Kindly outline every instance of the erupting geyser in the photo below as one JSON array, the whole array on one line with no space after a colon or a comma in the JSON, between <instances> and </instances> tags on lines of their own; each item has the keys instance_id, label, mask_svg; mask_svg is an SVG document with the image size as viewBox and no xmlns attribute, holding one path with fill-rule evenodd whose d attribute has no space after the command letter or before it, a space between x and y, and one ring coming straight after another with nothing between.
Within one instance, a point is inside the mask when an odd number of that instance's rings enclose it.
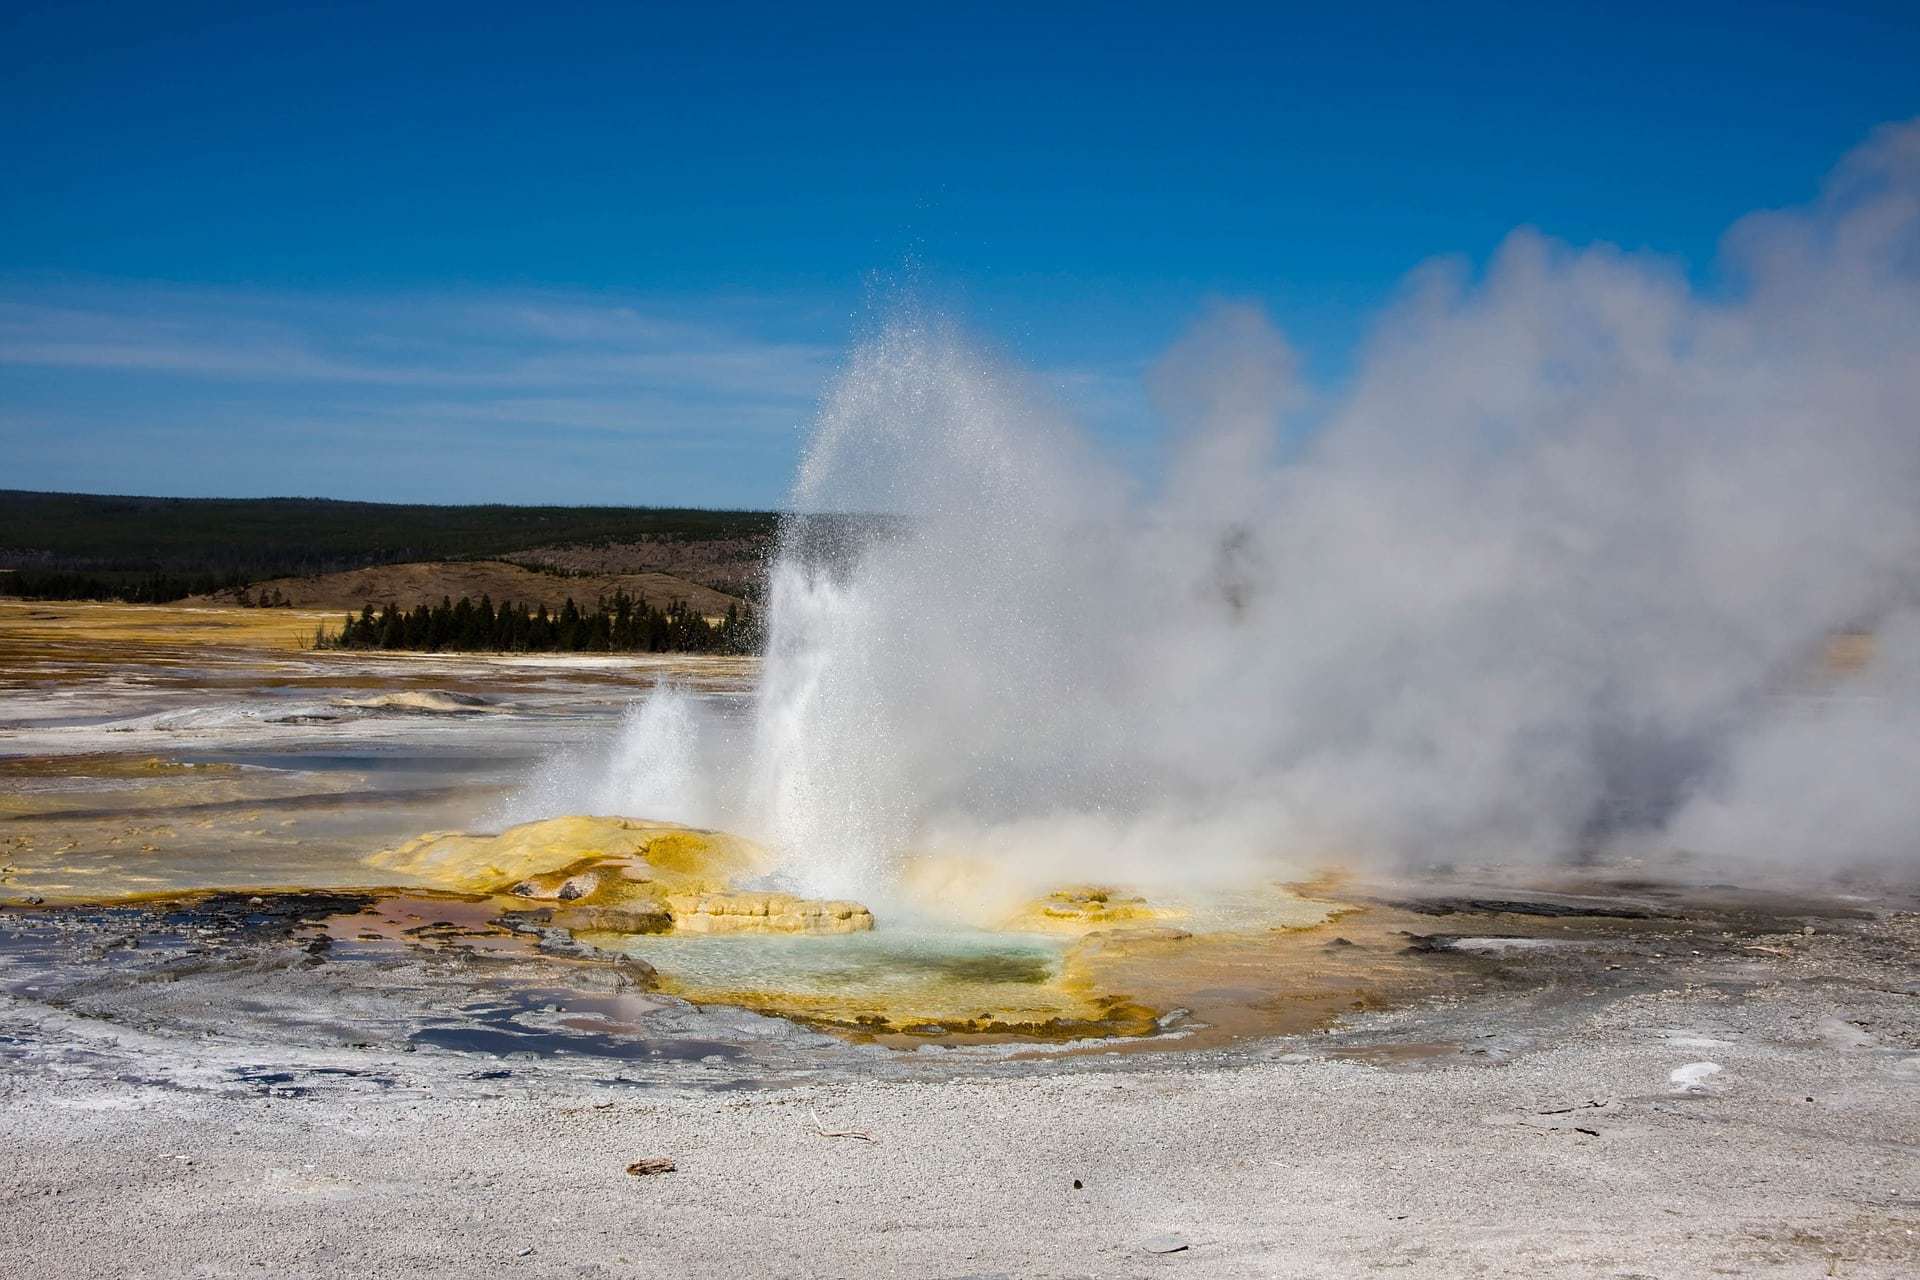
<instances>
[{"instance_id":1,"label":"erupting geyser","mask_svg":"<svg viewBox=\"0 0 1920 1280\"><path fill-rule=\"evenodd\" d=\"M1914 856L1920 723L1912 712L1920 517L1920 124L1886 129L1844 160L1811 207L1744 218L1728 234L1714 287L1697 288L1673 261L1514 232L1481 276L1448 261L1417 270L1339 387L1307 386L1284 339L1253 307L1221 306L1157 365L1149 385L1169 432L1163 479L1140 487L1028 379L942 321L908 313L857 350L816 425L772 579L765 675L744 744L701 744L702 770L662 781L655 816L725 825L765 842L806 893L883 898L907 854L981 857L1032 881L1187 881L1328 858L1546 857L1606 845L1829 866ZM1828 696L1818 657L1835 629L1875 630L1880 651L1843 699Z\"/></svg>"}]
</instances>

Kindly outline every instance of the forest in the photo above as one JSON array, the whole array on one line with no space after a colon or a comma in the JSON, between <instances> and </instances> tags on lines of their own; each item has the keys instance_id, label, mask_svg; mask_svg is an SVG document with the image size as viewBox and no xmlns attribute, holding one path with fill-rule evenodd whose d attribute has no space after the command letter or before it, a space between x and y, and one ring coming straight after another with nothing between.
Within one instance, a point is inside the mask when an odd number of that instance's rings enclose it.
<instances>
[{"instance_id":1,"label":"forest","mask_svg":"<svg viewBox=\"0 0 1920 1280\"><path fill-rule=\"evenodd\" d=\"M389 504L300 498L196 499L49 493L0 489L0 567L17 571L0 577L0 590L19 595L31 584L42 598L114 598L150 603L270 578L314 575L378 564L497 558L536 548L656 539L687 541L772 536L779 518L775 513L684 508Z\"/></svg>"},{"instance_id":2,"label":"forest","mask_svg":"<svg viewBox=\"0 0 1920 1280\"><path fill-rule=\"evenodd\" d=\"M757 647L757 622L750 606L730 606L725 617L713 623L674 600L661 609L621 593L585 612L569 597L558 612L505 601L497 607L484 595L477 603L464 596L456 603L444 598L431 608L423 604L409 611L390 604L377 613L369 604L357 615L348 615L339 633L315 637L321 647L426 651L535 652L636 652L749 653Z\"/></svg>"},{"instance_id":3,"label":"forest","mask_svg":"<svg viewBox=\"0 0 1920 1280\"><path fill-rule=\"evenodd\" d=\"M188 596L246 587L246 578L233 574L208 574L186 575L162 572L83 572L64 570L37 572L29 570L0 574L0 594L35 600L116 601L141 604L161 604L183 599Z\"/></svg>"}]
</instances>

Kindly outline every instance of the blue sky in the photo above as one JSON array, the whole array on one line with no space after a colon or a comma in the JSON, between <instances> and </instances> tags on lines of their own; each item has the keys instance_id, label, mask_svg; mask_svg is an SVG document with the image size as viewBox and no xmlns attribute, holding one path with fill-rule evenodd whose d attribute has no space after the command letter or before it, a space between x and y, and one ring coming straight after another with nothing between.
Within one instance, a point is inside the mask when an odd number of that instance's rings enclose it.
<instances>
[{"instance_id":1,"label":"blue sky","mask_svg":"<svg viewBox=\"0 0 1920 1280\"><path fill-rule=\"evenodd\" d=\"M0 486L189 494L305 494L394 499L778 504L822 385L884 299L907 286L950 308L1055 384L1111 440L1146 457L1141 369L1213 298L1263 301L1322 378L1337 378L1365 323L1408 270L1438 254L1482 260L1515 225L1678 256L1708 283L1716 237L1745 211L1807 200L1830 165L1876 124L1920 114L1920 20L1914 5L1406 6L871 6L11 5L0 8Z\"/></svg>"}]
</instances>

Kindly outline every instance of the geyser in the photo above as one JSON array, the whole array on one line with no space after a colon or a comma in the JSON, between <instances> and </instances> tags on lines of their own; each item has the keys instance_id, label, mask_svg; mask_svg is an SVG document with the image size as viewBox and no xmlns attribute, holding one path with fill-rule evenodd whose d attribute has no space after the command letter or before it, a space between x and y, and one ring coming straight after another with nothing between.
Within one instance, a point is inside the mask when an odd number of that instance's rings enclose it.
<instances>
[{"instance_id":1,"label":"geyser","mask_svg":"<svg viewBox=\"0 0 1920 1280\"><path fill-rule=\"evenodd\" d=\"M662 790L698 812L655 815L736 827L775 849L805 892L875 900L907 854L982 858L1031 880L1188 881L1327 859L1539 858L1601 847L1763 857L1817 867L1914 858L1920 730L1911 704L1920 507L1920 123L1884 129L1840 164L1813 205L1744 218L1727 233L1714 287L1700 288L1671 260L1514 232L1479 276L1450 261L1417 270L1337 388L1303 384L1286 341L1255 308L1222 305L1160 361L1149 384L1168 431L1166 468L1154 485L1138 486L1036 384L943 320L903 313L855 352L816 425L772 578L765 677L744 736L745 776L709 767ZM1835 629L1875 630L1883 639L1876 665L1836 689L1818 661Z\"/></svg>"}]
</instances>

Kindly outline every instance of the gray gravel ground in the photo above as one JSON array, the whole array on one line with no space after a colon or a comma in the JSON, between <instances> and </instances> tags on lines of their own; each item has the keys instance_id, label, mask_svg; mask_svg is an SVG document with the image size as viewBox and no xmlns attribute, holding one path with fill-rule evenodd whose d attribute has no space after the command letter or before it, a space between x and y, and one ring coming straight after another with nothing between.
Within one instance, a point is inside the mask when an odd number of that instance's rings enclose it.
<instances>
[{"instance_id":1,"label":"gray gravel ground","mask_svg":"<svg viewBox=\"0 0 1920 1280\"><path fill-rule=\"evenodd\" d=\"M0 1276L928 1276L1502 1276L1920 1276L1920 917L1892 914L1755 954L1751 961L1676 962L1669 986L1598 994L1566 975L1492 996L1362 1017L1329 1034L1244 1045L1230 1051L983 1062L822 1049L817 1063L755 1081L713 1064L683 1063L636 1084L611 1084L608 1064L574 1056L501 1062L465 1053L255 1037L240 1016L230 1028L138 1027L13 995L0 1000ZM626 1166L647 1156L673 1159L673 1173L630 1177ZM1721 1067L1688 1090L1671 1073L1702 1061ZM872 1142L817 1130L863 1129Z\"/></svg>"}]
</instances>

